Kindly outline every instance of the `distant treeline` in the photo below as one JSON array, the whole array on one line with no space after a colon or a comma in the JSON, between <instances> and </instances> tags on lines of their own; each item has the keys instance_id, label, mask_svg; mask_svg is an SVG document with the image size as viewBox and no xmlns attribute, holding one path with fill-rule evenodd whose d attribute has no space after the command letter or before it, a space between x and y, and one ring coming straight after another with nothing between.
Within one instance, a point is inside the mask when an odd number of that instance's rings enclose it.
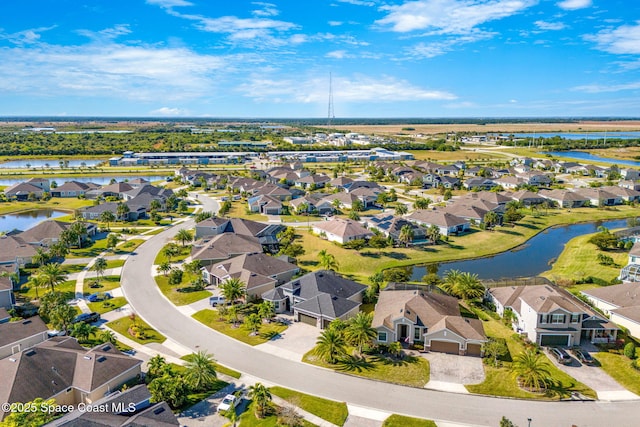
<instances>
[{"instance_id":1,"label":"distant treeline","mask_svg":"<svg viewBox=\"0 0 640 427\"><path fill-rule=\"evenodd\" d=\"M542 144L546 150L561 151L575 150L596 149L623 147L631 147L640 146L640 139L625 139L607 138L605 143L604 138L598 139L577 140L573 139L565 139L558 136L548 138L536 137L534 142L536 145ZM527 142L519 141L500 141L499 144L508 146L525 145L533 138L526 138Z\"/></svg>"}]
</instances>

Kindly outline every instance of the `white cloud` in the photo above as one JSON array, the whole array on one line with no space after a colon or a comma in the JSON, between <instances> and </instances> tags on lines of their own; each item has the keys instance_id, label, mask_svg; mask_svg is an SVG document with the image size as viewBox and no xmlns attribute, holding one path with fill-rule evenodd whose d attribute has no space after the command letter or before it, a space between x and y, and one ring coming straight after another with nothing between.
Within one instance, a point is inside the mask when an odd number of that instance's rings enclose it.
<instances>
[{"instance_id":1,"label":"white cloud","mask_svg":"<svg viewBox=\"0 0 640 427\"><path fill-rule=\"evenodd\" d=\"M159 6L163 8L167 8L180 7L191 6L194 4L190 2L185 0L146 0L146 3L149 4Z\"/></svg>"},{"instance_id":2,"label":"white cloud","mask_svg":"<svg viewBox=\"0 0 640 427\"><path fill-rule=\"evenodd\" d=\"M14 44L21 45L37 43L40 41L41 35L40 33L56 28L56 26L52 26L48 27L42 27L30 29L25 30L9 34L4 34L0 31L0 40L4 39L9 41Z\"/></svg>"},{"instance_id":3,"label":"white cloud","mask_svg":"<svg viewBox=\"0 0 640 427\"><path fill-rule=\"evenodd\" d=\"M636 90L640 89L640 82L633 82L629 83L613 85L588 85L578 86L571 89L574 91L589 93L606 93L623 91Z\"/></svg>"},{"instance_id":4,"label":"white cloud","mask_svg":"<svg viewBox=\"0 0 640 427\"><path fill-rule=\"evenodd\" d=\"M534 23L539 29L547 31L557 31L566 28L566 24L559 22L549 22L538 20L540 21L535 21Z\"/></svg>"},{"instance_id":5,"label":"white cloud","mask_svg":"<svg viewBox=\"0 0 640 427\"><path fill-rule=\"evenodd\" d=\"M212 92L220 75L234 69L228 63L234 59L208 55L202 55L185 48L168 48L144 46L132 46L110 42L76 46L40 45L28 49L23 47L0 48L0 93L28 93L49 96L59 95L85 97L105 96L130 100L164 100L191 99L201 97L203 93Z\"/></svg>"},{"instance_id":6,"label":"white cloud","mask_svg":"<svg viewBox=\"0 0 640 427\"><path fill-rule=\"evenodd\" d=\"M444 91L423 89L405 81L390 76L372 77L357 75L350 78L340 77L334 77L332 81L334 98L336 102L383 102L441 100L453 100L457 98L454 94ZM314 103L326 101L328 94L328 79L312 78L304 80L277 80L255 75L248 82L239 87L240 92L245 96L260 102L293 103Z\"/></svg>"},{"instance_id":7,"label":"white cloud","mask_svg":"<svg viewBox=\"0 0 640 427\"><path fill-rule=\"evenodd\" d=\"M183 117L188 115L188 111L183 109L177 108L166 107L162 107L160 108L152 111L149 113L153 116L183 116Z\"/></svg>"},{"instance_id":8,"label":"white cloud","mask_svg":"<svg viewBox=\"0 0 640 427\"><path fill-rule=\"evenodd\" d=\"M352 57L344 50L335 50L337 51L333 51L326 53L325 57L329 58L338 59L342 59Z\"/></svg>"},{"instance_id":9,"label":"white cloud","mask_svg":"<svg viewBox=\"0 0 640 427\"><path fill-rule=\"evenodd\" d=\"M354 5L363 6L375 6L376 3L374 1L358 0L336 0L341 3L346 3Z\"/></svg>"},{"instance_id":10,"label":"white cloud","mask_svg":"<svg viewBox=\"0 0 640 427\"><path fill-rule=\"evenodd\" d=\"M585 39L596 43L598 49L611 53L618 54L640 54L640 21L636 21L636 25L625 25L612 29L606 29L599 32L597 34L584 36Z\"/></svg>"},{"instance_id":11,"label":"white cloud","mask_svg":"<svg viewBox=\"0 0 640 427\"><path fill-rule=\"evenodd\" d=\"M388 15L375 23L381 26L388 27L395 32L409 32L419 30L431 30L443 34L463 34L486 22L501 19L518 13L537 3L537 0L419 0L406 2L401 5L384 6L380 9L388 11Z\"/></svg>"},{"instance_id":12,"label":"white cloud","mask_svg":"<svg viewBox=\"0 0 640 427\"><path fill-rule=\"evenodd\" d=\"M261 17L268 17L275 16L279 15L279 11L275 5L270 3L260 2L254 2L251 4L262 7L258 9L251 12L254 16Z\"/></svg>"},{"instance_id":13,"label":"white cloud","mask_svg":"<svg viewBox=\"0 0 640 427\"><path fill-rule=\"evenodd\" d=\"M343 22L341 21L330 21L327 23L331 26L339 26L343 25Z\"/></svg>"},{"instance_id":14,"label":"white cloud","mask_svg":"<svg viewBox=\"0 0 640 427\"><path fill-rule=\"evenodd\" d=\"M568 10L575 10L590 7L592 4L592 0L565 0L558 3L557 2L557 6L563 9Z\"/></svg>"},{"instance_id":15,"label":"white cloud","mask_svg":"<svg viewBox=\"0 0 640 427\"><path fill-rule=\"evenodd\" d=\"M78 30L77 33L84 36L96 41L103 40L112 40L120 36L130 34L131 32L128 25L124 24L120 24L110 28L104 29L96 32L88 30Z\"/></svg>"},{"instance_id":16,"label":"white cloud","mask_svg":"<svg viewBox=\"0 0 640 427\"><path fill-rule=\"evenodd\" d=\"M468 34L449 38L441 41L426 43L421 42L413 46L407 50L410 58L431 58L442 55L454 50L456 46L475 42L493 37L495 33L484 32L475 30Z\"/></svg>"}]
</instances>

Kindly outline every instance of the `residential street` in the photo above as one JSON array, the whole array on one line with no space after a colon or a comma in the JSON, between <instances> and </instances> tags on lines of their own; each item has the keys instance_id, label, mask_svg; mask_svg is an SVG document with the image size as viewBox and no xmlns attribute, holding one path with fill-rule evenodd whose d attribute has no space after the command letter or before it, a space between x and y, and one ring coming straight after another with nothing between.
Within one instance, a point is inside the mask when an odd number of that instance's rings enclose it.
<instances>
[{"instance_id":1,"label":"residential street","mask_svg":"<svg viewBox=\"0 0 640 427\"><path fill-rule=\"evenodd\" d=\"M503 414L517 425L527 425L527 418L532 418L532 426L569 426L636 425L640 415L640 405L635 401L615 402L544 402L465 395L404 387L350 376L279 357L244 344L214 331L185 315L172 304L160 293L150 273L156 254L180 228L193 228L193 220L189 220L153 237L138 248L136 255L130 256L123 267L122 290L135 312L158 331L174 341L191 349L207 349L222 364L272 383L308 393L356 405L395 413L472 425L497 426ZM203 203L205 211L217 211L216 202L200 195L199 201Z\"/></svg>"}]
</instances>

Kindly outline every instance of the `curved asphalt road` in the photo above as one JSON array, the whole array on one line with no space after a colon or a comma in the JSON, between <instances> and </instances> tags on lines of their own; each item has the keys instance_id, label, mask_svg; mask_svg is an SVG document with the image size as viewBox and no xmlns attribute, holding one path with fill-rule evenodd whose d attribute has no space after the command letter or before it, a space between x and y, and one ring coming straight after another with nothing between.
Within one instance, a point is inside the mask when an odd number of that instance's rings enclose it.
<instances>
[{"instance_id":1,"label":"curved asphalt road","mask_svg":"<svg viewBox=\"0 0 640 427\"><path fill-rule=\"evenodd\" d=\"M604 426L608 425L625 426L637 426L640 419L640 403L631 401L621 402L541 402L457 394L394 385L341 374L325 369L281 358L249 346L214 331L180 312L160 293L151 274L154 258L163 245L181 228L191 228L195 224L190 220L155 236L140 246L136 255L130 256L124 265L122 287L125 296L136 312L153 327L169 338L191 349L208 350L222 364L269 382L300 391L360 406L413 416L474 425L497 426L503 414L517 425L527 426L527 418L532 418L531 426ZM215 201L201 196L205 210L215 210Z\"/></svg>"}]
</instances>

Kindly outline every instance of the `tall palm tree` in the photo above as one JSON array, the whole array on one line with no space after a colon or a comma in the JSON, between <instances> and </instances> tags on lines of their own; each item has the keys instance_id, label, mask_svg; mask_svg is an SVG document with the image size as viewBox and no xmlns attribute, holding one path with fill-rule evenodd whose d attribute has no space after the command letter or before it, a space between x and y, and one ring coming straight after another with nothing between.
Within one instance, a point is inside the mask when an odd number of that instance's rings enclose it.
<instances>
[{"instance_id":1,"label":"tall palm tree","mask_svg":"<svg viewBox=\"0 0 640 427\"><path fill-rule=\"evenodd\" d=\"M116 218L113 212L109 211L105 211L101 213L99 218L101 222L102 222L106 223L106 227L110 232L110 223L115 221L117 219Z\"/></svg>"},{"instance_id":2,"label":"tall palm tree","mask_svg":"<svg viewBox=\"0 0 640 427\"><path fill-rule=\"evenodd\" d=\"M121 202L117 204L116 211L117 216L120 221L125 221L130 211L130 207L123 202Z\"/></svg>"},{"instance_id":3,"label":"tall palm tree","mask_svg":"<svg viewBox=\"0 0 640 427\"><path fill-rule=\"evenodd\" d=\"M223 295L227 301L233 303L237 300L243 298L246 292L246 284L241 280L237 278L230 278L221 284L221 290Z\"/></svg>"},{"instance_id":4,"label":"tall palm tree","mask_svg":"<svg viewBox=\"0 0 640 427\"><path fill-rule=\"evenodd\" d=\"M434 244L438 244L439 239L440 241L441 235L440 230L438 226L434 224L431 225L431 226L427 228L426 233L427 238Z\"/></svg>"},{"instance_id":5,"label":"tall palm tree","mask_svg":"<svg viewBox=\"0 0 640 427\"><path fill-rule=\"evenodd\" d=\"M97 257L92 268L96 273L97 278L96 283L99 283L102 276L107 268L107 261L106 259L102 257Z\"/></svg>"},{"instance_id":6,"label":"tall palm tree","mask_svg":"<svg viewBox=\"0 0 640 427\"><path fill-rule=\"evenodd\" d=\"M369 313L359 312L357 315L348 321L348 325L345 331L345 336L348 342L356 346L357 348L358 354L362 355L363 348L364 346L372 343L377 336L377 331L371 326L373 317L373 313Z\"/></svg>"},{"instance_id":7,"label":"tall palm tree","mask_svg":"<svg viewBox=\"0 0 640 427\"><path fill-rule=\"evenodd\" d=\"M458 283L462 274L460 270L453 269L449 270L445 273L444 281L442 287L446 292L455 296L457 283Z\"/></svg>"},{"instance_id":8,"label":"tall palm tree","mask_svg":"<svg viewBox=\"0 0 640 427\"><path fill-rule=\"evenodd\" d=\"M73 237L77 240L77 244L78 248L82 248L83 239L87 233L86 224L82 221L75 221L68 230L70 231Z\"/></svg>"},{"instance_id":9,"label":"tall palm tree","mask_svg":"<svg viewBox=\"0 0 640 427\"><path fill-rule=\"evenodd\" d=\"M228 318L232 323L234 327L236 327L238 322L239 318L238 306L235 305L231 305L226 311ZM224 308L224 306L223 306L219 308ZM222 313L222 310L218 312Z\"/></svg>"},{"instance_id":10,"label":"tall palm tree","mask_svg":"<svg viewBox=\"0 0 640 427\"><path fill-rule=\"evenodd\" d=\"M398 241L402 243L407 247L413 242L415 235L412 225L406 224L402 226L398 237Z\"/></svg>"},{"instance_id":11,"label":"tall palm tree","mask_svg":"<svg viewBox=\"0 0 640 427\"><path fill-rule=\"evenodd\" d=\"M49 264L45 264L39 268L36 274L41 276L42 284L50 287L51 291L55 291L55 286L67 280L67 275L63 272L59 263L53 263Z\"/></svg>"},{"instance_id":12,"label":"tall palm tree","mask_svg":"<svg viewBox=\"0 0 640 427\"><path fill-rule=\"evenodd\" d=\"M318 255L319 261L323 269L335 271L338 267L338 263L336 260L334 255L329 253L325 250L321 250Z\"/></svg>"},{"instance_id":13,"label":"tall palm tree","mask_svg":"<svg viewBox=\"0 0 640 427\"><path fill-rule=\"evenodd\" d=\"M116 338L115 334L110 330L105 329L100 332L99 337L101 341L105 343L110 342L108 343L116 344L117 339Z\"/></svg>"},{"instance_id":14,"label":"tall palm tree","mask_svg":"<svg viewBox=\"0 0 640 427\"><path fill-rule=\"evenodd\" d=\"M477 274L473 274L468 272L464 272L459 279L457 286L457 296L465 300L470 300L480 298L484 295L486 290L479 279Z\"/></svg>"},{"instance_id":15,"label":"tall palm tree","mask_svg":"<svg viewBox=\"0 0 640 427\"><path fill-rule=\"evenodd\" d=\"M163 248L161 252L167 259L168 262L171 262L172 258L180 254L181 250L178 246L172 243L170 243Z\"/></svg>"},{"instance_id":16,"label":"tall palm tree","mask_svg":"<svg viewBox=\"0 0 640 427\"><path fill-rule=\"evenodd\" d=\"M268 388L261 383L256 383L249 388L249 396L254 402L256 406L256 418L263 418L270 403L272 399L272 396Z\"/></svg>"},{"instance_id":17,"label":"tall palm tree","mask_svg":"<svg viewBox=\"0 0 640 427\"><path fill-rule=\"evenodd\" d=\"M194 389L199 391L206 389L215 383L217 376L215 362L213 356L205 351L199 351L191 355L185 366L186 367L185 378L188 384Z\"/></svg>"},{"instance_id":18,"label":"tall palm tree","mask_svg":"<svg viewBox=\"0 0 640 427\"><path fill-rule=\"evenodd\" d=\"M37 248L36 250L36 254L32 256L32 263L38 265L36 266L40 267L50 261L51 257L50 255L41 248Z\"/></svg>"},{"instance_id":19,"label":"tall palm tree","mask_svg":"<svg viewBox=\"0 0 640 427\"><path fill-rule=\"evenodd\" d=\"M273 303L269 301L263 301L259 306L258 313L261 319L269 321L275 317L275 308Z\"/></svg>"},{"instance_id":20,"label":"tall palm tree","mask_svg":"<svg viewBox=\"0 0 640 427\"><path fill-rule=\"evenodd\" d=\"M261 323L262 319L259 315L255 313L250 314L244 318L244 325L250 330L252 335L256 335L259 330Z\"/></svg>"},{"instance_id":21,"label":"tall palm tree","mask_svg":"<svg viewBox=\"0 0 640 427\"><path fill-rule=\"evenodd\" d=\"M540 390L548 385L551 381L550 366L543 355L538 353L535 349L527 349L514 357L511 369L512 375L524 386L536 390Z\"/></svg>"},{"instance_id":22,"label":"tall palm tree","mask_svg":"<svg viewBox=\"0 0 640 427\"><path fill-rule=\"evenodd\" d=\"M414 204L414 208L417 209L428 209L429 204L431 204L432 200L428 198L419 197L415 200Z\"/></svg>"},{"instance_id":23,"label":"tall palm tree","mask_svg":"<svg viewBox=\"0 0 640 427\"><path fill-rule=\"evenodd\" d=\"M70 335L76 338L81 342L85 342L89 340L90 335L97 332L98 328L87 323L81 322L76 323L71 327Z\"/></svg>"},{"instance_id":24,"label":"tall palm tree","mask_svg":"<svg viewBox=\"0 0 640 427\"><path fill-rule=\"evenodd\" d=\"M161 273L166 277L171 269L172 268L170 263L167 261L165 261L158 265L157 270L157 271Z\"/></svg>"},{"instance_id":25,"label":"tall palm tree","mask_svg":"<svg viewBox=\"0 0 640 427\"><path fill-rule=\"evenodd\" d=\"M346 343L342 333L332 328L326 328L316 341L316 346L313 350L313 354L321 358L322 360L334 365L338 358L344 355L346 351Z\"/></svg>"},{"instance_id":26,"label":"tall palm tree","mask_svg":"<svg viewBox=\"0 0 640 427\"><path fill-rule=\"evenodd\" d=\"M499 222L499 217L497 213L493 211L490 211L485 214L484 219L483 221L487 229L491 229L492 228Z\"/></svg>"},{"instance_id":27,"label":"tall palm tree","mask_svg":"<svg viewBox=\"0 0 640 427\"><path fill-rule=\"evenodd\" d=\"M29 288L33 288L35 291L36 296L36 300L40 300L39 295L38 289L41 287L45 286L45 284L41 276L37 274L33 274L29 277L28 284Z\"/></svg>"},{"instance_id":28,"label":"tall palm tree","mask_svg":"<svg viewBox=\"0 0 640 427\"><path fill-rule=\"evenodd\" d=\"M397 203L394 209L395 209L396 216L397 215L403 215L407 214L408 210L407 206L403 203Z\"/></svg>"},{"instance_id":29,"label":"tall palm tree","mask_svg":"<svg viewBox=\"0 0 640 427\"><path fill-rule=\"evenodd\" d=\"M193 234L190 230L184 229L180 229L175 236L175 240L180 241L183 247L185 246L186 242L190 242L194 239Z\"/></svg>"}]
</instances>

